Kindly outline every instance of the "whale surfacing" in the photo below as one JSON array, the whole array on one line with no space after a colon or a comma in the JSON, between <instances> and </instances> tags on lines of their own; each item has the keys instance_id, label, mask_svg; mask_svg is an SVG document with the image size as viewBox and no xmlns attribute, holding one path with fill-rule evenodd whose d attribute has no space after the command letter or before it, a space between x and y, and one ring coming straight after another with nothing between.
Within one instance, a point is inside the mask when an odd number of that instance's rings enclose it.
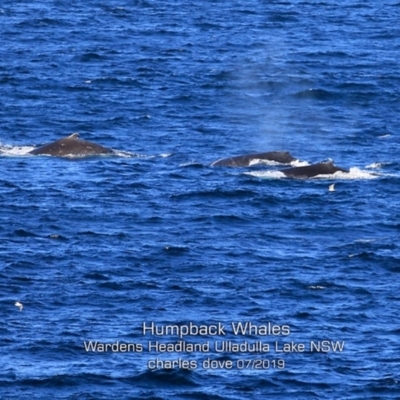
<instances>
[{"instance_id":1,"label":"whale surfacing","mask_svg":"<svg viewBox=\"0 0 400 400\"><path fill-rule=\"evenodd\" d=\"M331 160L319 163L307 166L296 167L279 170L283 173L288 177L298 178L302 179L314 177L318 175L330 175L335 173L339 171L347 173L350 171L336 166L335 166Z\"/></svg>"},{"instance_id":2,"label":"whale surfacing","mask_svg":"<svg viewBox=\"0 0 400 400\"><path fill-rule=\"evenodd\" d=\"M113 154L114 151L100 145L87 141L80 139L78 133L74 133L69 136L50 143L33 150L29 152L29 154L38 155L46 155L59 156L59 157L75 155L78 156L86 156L108 154Z\"/></svg>"},{"instance_id":3,"label":"whale surfacing","mask_svg":"<svg viewBox=\"0 0 400 400\"><path fill-rule=\"evenodd\" d=\"M272 151L274 152L268 152L237 156L229 158L224 159L220 159L212 163L211 166L218 166L241 167L245 167L250 166L252 161L257 160L264 160L273 161L284 164L288 164L296 159L288 152Z\"/></svg>"}]
</instances>

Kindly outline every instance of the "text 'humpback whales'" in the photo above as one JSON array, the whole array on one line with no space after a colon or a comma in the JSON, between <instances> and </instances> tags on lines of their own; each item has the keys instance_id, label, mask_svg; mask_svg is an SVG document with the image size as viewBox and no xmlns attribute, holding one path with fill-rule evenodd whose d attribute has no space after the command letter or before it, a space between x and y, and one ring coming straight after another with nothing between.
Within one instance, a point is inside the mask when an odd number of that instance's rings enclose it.
<instances>
[{"instance_id":1,"label":"text 'humpback whales'","mask_svg":"<svg viewBox=\"0 0 400 400\"><path fill-rule=\"evenodd\" d=\"M284 152L275 151L271 152L259 153L237 156L229 158L224 159L220 159L212 163L211 166L218 166L241 167L246 167L251 165L252 161L259 160L263 160L272 161L284 164L288 164L296 160L289 152Z\"/></svg>"},{"instance_id":2,"label":"text 'humpback whales'","mask_svg":"<svg viewBox=\"0 0 400 400\"><path fill-rule=\"evenodd\" d=\"M314 177L320 175L330 175L335 173L339 171L342 172L348 173L350 170L343 169L335 166L331 160L319 163L307 166L296 167L279 170L288 177L299 178L309 178Z\"/></svg>"},{"instance_id":3,"label":"text 'humpback whales'","mask_svg":"<svg viewBox=\"0 0 400 400\"><path fill-rule=\"evenodd\" d=\"M33 150L28 153L35 155L49 155L62 157L65 156L89 156L94 155L113 154L114 151L100 145L87 141L79 139L79 133L75 133L69 136L50 143Z\"/></svg>"}]
</instances>

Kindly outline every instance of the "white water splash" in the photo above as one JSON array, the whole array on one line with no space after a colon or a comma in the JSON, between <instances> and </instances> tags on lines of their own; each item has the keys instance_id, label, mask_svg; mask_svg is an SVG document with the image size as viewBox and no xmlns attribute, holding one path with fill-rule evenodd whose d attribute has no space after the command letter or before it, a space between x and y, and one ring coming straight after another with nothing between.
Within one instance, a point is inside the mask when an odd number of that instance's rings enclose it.
<instances>
[{"instance_id":1,"label":"white water splash","mask_svg":"<svg viewBox=\"0 0 400 400\"><path fill-rule=\"evenodd\" d=\"M366 168L371 169L375 169L382 168L382 163L377 162L373 162L375 163L372 163L366 166Z\"/></svg>"},{"instance_id":2,"label":"white water splash","mask_svg":"<svg viewBox=\"0 0 400 400\"><path fill-rule=\"evenodd\" d=\"M276 161L271 160L259 159L253 159L249 161L249 166L253 166L256 165L261 164L269 166L280 166L285 165ZM297 159L297 160L292 161L290 164L292 166L305 166L309 165L309 163L305 161L301 161Z\"/></svg>"},{"instance_id":3,"label":"white water splash","mask_svg":"<svg viewBox=\"0 0 400 400\"><path fill-rule=\"evenodd\" d=\"M298 159L293 161L289 164L293 167L307 166L310 165L309 162L305 161L302 161Z\"/></svg>"},{"instance_id":4,"label":"white water splash","mask_svg":"<svg viewBox=\"0 0 400 400\"><path fill-rule=\"evenodd\" d=\"M8 156L12 157L19 156L29 155L29 152L33 150L36 147L32 146L16 146L4 145L0 144L0 155L4 156Z\"/></svg>"}]
</instances>

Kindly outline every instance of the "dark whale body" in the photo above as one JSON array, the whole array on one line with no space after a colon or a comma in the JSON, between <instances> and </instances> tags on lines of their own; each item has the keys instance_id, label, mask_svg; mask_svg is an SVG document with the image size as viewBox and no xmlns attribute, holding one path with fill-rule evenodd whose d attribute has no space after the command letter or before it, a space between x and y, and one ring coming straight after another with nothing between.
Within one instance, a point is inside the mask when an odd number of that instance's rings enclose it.
<instances>
[{"instance_id":1,"label":"dark whale body","mask_svg":"<svg viewBox=\"0 0 400 400\"><path fill-rule=\"evenodd\" d=\"M106 154L113 154L114 151L97 144L87 141L79 139L79 133L75 133L69 136L50 143L33 150L28 153L35 155L44 155L61 156L59 157L75 155L80 156L86 156Z\"/></svg>"},{"instance_id":2,"label":"dark whale body","mask_svg":"<svg viewBox=\"0 0 400 400\"><path fill-rule=\"evenodd\" d=\"M261 160L265 160L274 161L279 163L288 164L296 159L288 152L272 151L274 152L268 152L237 156L229 158L224 159L220 159L212 163L211 166L218 166L241 167L246 167L250 165L251 161L260 159Z\"/></svg>"},{"instance_id":3,"label":"dark whale body","mask_svg":"<svg viewBox=\"0 0 400 400\"><path fill-rule=\"evenodd\" d=\"M343 169L338 167L334 165L332 161L328 161L306 166L296 167L279 170L283 173L288 177L299 178L305 179L303 178L309 178L314 177L318 175L329 175L339 171L348 173L350 170Z\"/></svg>"}]
</instances>

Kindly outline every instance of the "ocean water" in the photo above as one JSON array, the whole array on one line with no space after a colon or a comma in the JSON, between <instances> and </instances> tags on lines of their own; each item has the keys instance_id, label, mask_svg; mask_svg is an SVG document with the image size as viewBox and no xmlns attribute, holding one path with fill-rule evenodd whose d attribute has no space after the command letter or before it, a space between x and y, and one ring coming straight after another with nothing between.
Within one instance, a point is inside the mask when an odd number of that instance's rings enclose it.
<instances>
[{"instance_id":1,"label":"ocean water","mask_svg":"<svg viewBox=\"0 0 400 400\"><path fill-rule=\"evenodd\" d=\"M400 327L398 320L400 257L399 93L400 9L399 1L203 1L199 2L138 0L100 1L2 1L0 5L0 207L0 398L5 399L226 399L399 399ZM294 165L331 160L351 172L306 179L285 179L279 171L286 166L260 163L245 168L211 167L210 163L222 157L272 150L287 150L299 160ZM29 155L31 149L68 135L78 131L82 138L116 150L115 156L61 158Z\"/></svg>"}]
</instances>

